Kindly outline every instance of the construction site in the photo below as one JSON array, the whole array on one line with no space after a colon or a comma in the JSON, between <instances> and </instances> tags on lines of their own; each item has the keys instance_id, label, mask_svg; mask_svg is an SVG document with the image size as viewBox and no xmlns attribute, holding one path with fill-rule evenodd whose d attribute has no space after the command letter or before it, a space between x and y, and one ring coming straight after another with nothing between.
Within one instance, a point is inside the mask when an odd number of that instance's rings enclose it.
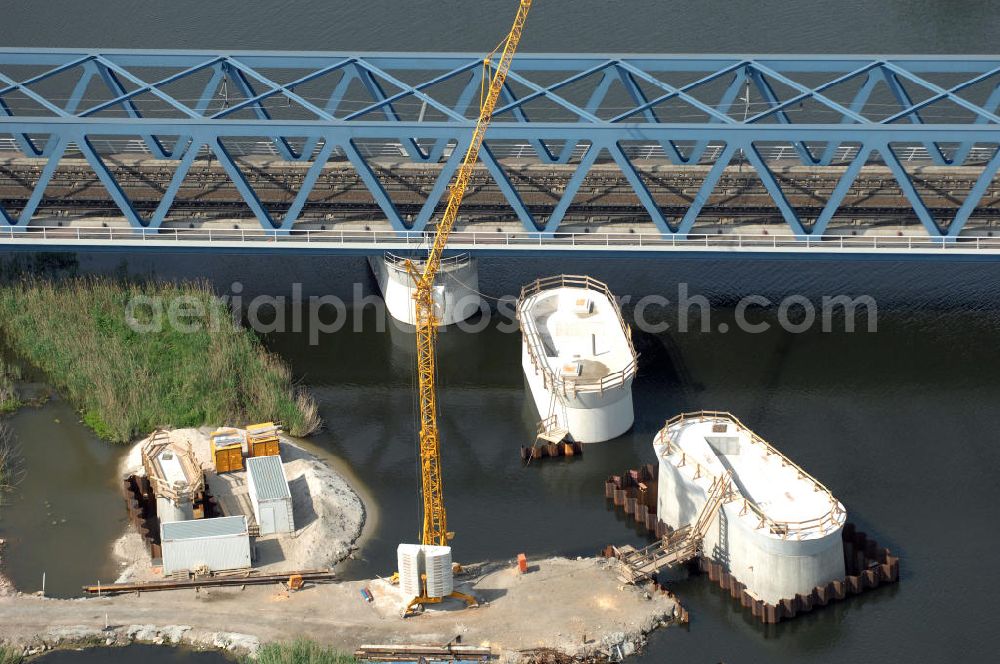
<instances>
[{"instance_id":1,"label":"construction site","mask_svg":"<svg viewBox=\"0 0 1000 664\"><path fill-rule=\"evenodd\" d=\"M215 578L221 573L286 580L294 573L332 578L328 570L352 553L362 532L366 514L361 499L340 475L284 436L276 424L266 423L241 429L158 431L132 448L122 467L123 485L132 529L114 545L123 567L118 584L157 582L166 589L175 581L186 582L199 576Z\"/></svg>"},{"instance_id":2,"label":"construction site","mask_svg":"<svg viewBox=\"0 0 1000 664\"><path fill-rule=\"evenodd\" d=\"M365 661L617 662L642 651L657 628L688 625L693 617L672 588L701 576L728 593L747 621L763 629L840 602L900 580L900 558L850 522L848 509L822 482L727 411L678 412L681 397L656 411L641 375L659 370L637 348L631 319L610 285L588 274L560 274L540 261L515 302L519 364L517 417L535 427L535 437L489 446L489 419L469 416L493 407L474 370L446 374L464 358L440 351L442 331L475 318L491 296L480 291L480 260L448 245L452 233L479 227L503 230L515 224L487 180L479 153L503 95L532 1L520 0L511 31L483 61L478 117L448 189L447 202L418 251L369 253L364 259L391 318L404 325L392 341L414 377L366 393L357 388L377 382L367 370L321 386L332 401L353 389L389 412L412 404L414 420L403 455L384 452L399 430L380 420L345 434L339 422L328 422L338 442L367 447L365 459L348 473L284 430L281 422L216 422L210 427L158 428L130 446L115 476L128 522L111 549L118 576L85 584L75 600L17 589L0 596L0 640L26 650L90 643L122 645L137 641L192 645L254 655L262 645L303 633ZM564 548L558 556L520 550L524 541L470 560L468 541L490 528L494 512L520 513L602 498L602 486L580 490L581 468L605 477L602 507L621 527L621 540ZM360 194L359 180L335 162L307 175L299 164L252 164L265 199L281 208L306 176L321 183L301 226L387 230L378 212ZM178 211L197 208L199 213L166 219L165 229L204 226L243 230L233 191L219 183L225 166L208 162L191 170L195 182L180 190ZM888 223L905 192L884 185L885 169L870 165L849 193L846 212L832 228L840 234L902 233L903 224ZM721 172L721 195L705 203L713 234L728 234L736 223L765 228L775 220L766 185L747 183L738 164ZM637 207L620 196L626 178L599 164L581 190L589 197L567 209L570 230L630 226ZM55 171L50 198L41 207L59 227L100 220L106 206L82 174L86 163L71 159ZM511 504L479 504L477 520L450 520L445 459L452 455ZM154 163L125 159L113 165L133 200L153 209L172 176ZM655 206L676 211L689 206L697 186L691 175L656 162L640 173L654 182ZM400 209L411 216L423 208L422 197L442 168L384 163L379 174L396 180L395 190L413 198ZM534 189L528 205L543 209L570 176L570 166L520 167L514 155L504 162ZM638 455L656 462L622 472L606 465L621 437L653 420L665 423ZM0 169L0 196L27 205L31 195L22 182L38 170L31 160L7 158ZM378 471L388 466L415 472L418 493L377 505L365 486L394 481ZM943 174L929 167L923 172L934 210L951 205L951 191L976 187L971 173ZM833 189L840 181L790 166L783 174L799 192L795 204L818 212L815 191ZM975 208L966 233L992 234L996 205ZM505 491L512 471L539 485L540 499ZM396 566L362 576L354 571L375 548ZM552 519L553 541L569 521L585 519L570 511ZM380 509L407 528L374 530ZM442 394L456 385L466 391L460 412ZM457 443L443 433L464 428L468 439Z\"/></svg>"}]
</instances>

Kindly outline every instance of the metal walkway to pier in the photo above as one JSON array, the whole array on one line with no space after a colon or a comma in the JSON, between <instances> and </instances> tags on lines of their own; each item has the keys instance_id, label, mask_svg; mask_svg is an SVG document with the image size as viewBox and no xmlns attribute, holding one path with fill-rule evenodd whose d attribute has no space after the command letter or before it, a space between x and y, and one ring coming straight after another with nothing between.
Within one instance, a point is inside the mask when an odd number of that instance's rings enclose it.
<instances>
[{"instance_id":1,"label":"metal walkway to pier","mask_svg":"<svg viewBox=\"0 0 1000 664\"><path fill-rule=\"evenodd\" d=\"M725 474L715 479L709 489L706 502L695 521L663 537L657 542L638 550L631 546L613 547L613 552L616 558L623 563L622 571L625 576L624 580L630 583L640 583L652 578L655 573L665 568L671 568L688 562L700 554L702 541L720 508L732 498L732 471L727 471Z\"/></svg>"},{"instance_id":2,"label":"metal walkway to pier","mask_svg":"<svg viewBox=\"0 0 1000 664\"><path fill-rule=\"evenodd\" d=\"M595 163L616 163L650 222L649 230L663 238L685 240L727 168L746 168L759 178L787 226L786 233L801 241L824 237L861 169L872 163L887 168L928 238L957 238L989 189L1000 166L1000 56L674 55L518 55L482 155L484 165L525 231L553 238ZM22 229L34 224L48 184L65 156L83 157L132 229L161 229L192 164L208 158L220 164L263 229L283 234L294 230L328 161L347 160L395 232L423 231L432 219L472 132L482 74L481 54L289 52L134 51L0 48L0 147L38 161L31 195L19 202L0 201L0 228ZM134 204L108 164L137 146L174 170L156 208L148 213ZM263 204L239 156L265 145L283 160L306 164L293 196L277 209ZM386 151L420 164L442 164L434 184L419 192L424 202L416 214L401 214L373 162ZM909 164L915 159L941 167L976 166L981 172L968 191L957 192L955 210L936 214L923 200ZM773 169L775 159L833 171L837 182L821 210L804 215L792 205ZM652 194L647 172L636 165L646 158L706 171L684 214L667 214ZM554 203L542 211L524 203L523 183L504 166L510 158L575 166L569 181L550 190Z\"/></svg>"}]
</instances>

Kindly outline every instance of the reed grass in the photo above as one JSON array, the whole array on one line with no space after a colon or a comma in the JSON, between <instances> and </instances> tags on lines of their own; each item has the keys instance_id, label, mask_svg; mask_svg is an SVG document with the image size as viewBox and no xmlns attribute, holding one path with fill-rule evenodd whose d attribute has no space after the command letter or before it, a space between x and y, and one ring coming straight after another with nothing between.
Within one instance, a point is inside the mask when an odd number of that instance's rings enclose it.
<instances>
[{"instance_id":1,"label":"reed grass","mask_svg":"<svg viewBox=\"0 0 1000 664\"><path fill-rule=\"evenodd\" d=\"M11 412L17 408L20 404L16 389L15 383L20 379L20 371L17 366L9 364L0 355L0 414Z\"/></svg>"},{"instance_id":2,"label":"reed grass","mask_svg":"<svg viewBox=\"0 0 1000 664\"><path fill-rule=\"evenodd\" d=\"M244 658L243 664L357 664L358 660L354 657L320 645L312 641L301 639L287 643L271 643L262 646L255 659Z\"/></svg>"},{"instance_id":3,"label":"reed grass","mask_svg":"<svg viewBox=\"0 0 1000 664\"><path fill-rule=\"evenodd\" d=\"M84 422L105 440L123 443L160 427L236 425L260 421L279 421L294 435L307 435L320 426L314 402L303 389L294 385L288 365L267 350L251 331L234 324L229 308L215 296L206 282L142 283L100 278L75 278L63 280L25 280L0 287L0 332L13 351L42 370L80 412ZM180 326L169 324L167 315L155 316L154 311L165 312L175 302L186 302ZM128 304L137 301L148 303L134 309L132 323L127 319Z\"/></svg>"},{"instance_id":4,"label":"reed grass","mask_svg":"<svg viewBox=\"0 0 1000 664\"><path fill-rule=\"evenodd\" d=\"M24 465L20 447L16 438L6 422L0 419L0 508L8 503L6 495L15 489L24 475Z\"/></svg>"},{"instance_id":5,"label":"reed grass","mask_svg":"<svg viewBox=\"0 0 1000 664\"><path fill-rule=\"evenodd\" d=\"M0 644L0 664L22 664L25 660L21 649L6 645Z\"/></svg>"}]
</instances>

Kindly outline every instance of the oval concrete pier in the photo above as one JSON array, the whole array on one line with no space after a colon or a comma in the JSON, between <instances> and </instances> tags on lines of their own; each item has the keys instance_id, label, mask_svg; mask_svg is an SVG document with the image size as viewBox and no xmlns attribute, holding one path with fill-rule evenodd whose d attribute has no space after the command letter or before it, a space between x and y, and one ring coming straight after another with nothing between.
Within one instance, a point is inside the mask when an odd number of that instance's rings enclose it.
<instances>
[{"instance_id":1,"label":"oval concrete pier","mask_svg":"<svg viewBox=\"0 0 1000 664\"><path fill-rule=\"evenodd\" d=\"M559 442L563 435L578 443L602 442L619 436L631 428L634 420L631 385L635 375L637 357L631 339L631 335L612 294L605 284L585 276L560 275L537 281L523 288L517 309L522 335L522 367L540 418L539 437L550 442Z\"/></svg>"}]
</instances>

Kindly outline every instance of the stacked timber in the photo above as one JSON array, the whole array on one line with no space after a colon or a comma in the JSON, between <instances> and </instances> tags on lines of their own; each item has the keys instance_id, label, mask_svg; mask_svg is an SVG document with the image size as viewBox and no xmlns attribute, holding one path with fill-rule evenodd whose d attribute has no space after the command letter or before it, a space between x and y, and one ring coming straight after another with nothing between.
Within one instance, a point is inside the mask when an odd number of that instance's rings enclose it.
<instances>
[{"instance_id":1,"label":"stacked timber","mask_svg":"<svg viewBox=\"0 0 1000 664\"><path fill-rule=\"evenodd\" d=\"M353 655L360 660L371 662L381 662L398 661L402 662L429 661L469 661L484 662L498 657L489 647L465 645L458 643L443 645L409 644L361 645Z\"/></svg>"}]
</instances>

